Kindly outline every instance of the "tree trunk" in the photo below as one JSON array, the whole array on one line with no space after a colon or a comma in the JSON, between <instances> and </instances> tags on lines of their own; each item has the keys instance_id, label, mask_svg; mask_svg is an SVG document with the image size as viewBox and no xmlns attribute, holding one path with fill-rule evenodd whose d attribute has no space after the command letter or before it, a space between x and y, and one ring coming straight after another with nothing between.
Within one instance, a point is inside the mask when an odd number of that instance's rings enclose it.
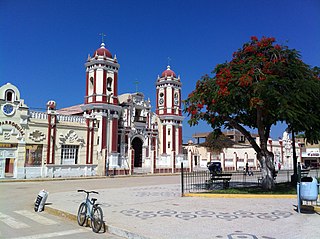
<instances>
[{"instance_id":1,"label":"tree trunk","mask_svg":"<svg viewBox=\"0 0 320 239\"><path fill-rule=\"evenodd\" d=\"M261 166L262 176L262 188L267 190L271 190L273 189L275 185L274 176L275 172L274 161L274 157L273 153L268 151L269 150L262 150L259 154L258 152L257 158L259 161Z\"/></svg>"}]
</instances>

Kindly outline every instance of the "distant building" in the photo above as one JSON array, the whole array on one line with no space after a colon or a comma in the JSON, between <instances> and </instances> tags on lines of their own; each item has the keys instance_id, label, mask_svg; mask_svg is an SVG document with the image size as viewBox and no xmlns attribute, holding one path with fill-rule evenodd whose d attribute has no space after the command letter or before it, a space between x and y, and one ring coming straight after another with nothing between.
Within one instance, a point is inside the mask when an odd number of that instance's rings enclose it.
<instances>
[{"instance_id":1,"label":"distant building","mask_svg":"<svg viewBox=\"0 0 320 239\"><path fill-rule=\"evenodd\" d=\"M82 104L58 110L55 101L48 101L46 112L32 111L24 102L17 87L10 83L0 86L0 177L26 178L45 177L63 177L120 174L147 173L178 172L182 162L188 165L182 151L182 125L183 117L181 111L181 90L182 84L179 77L168 66L157 79L155 84L156 102L156 112L152 112L150 99L144 99L144 94L140 92L122 94L118 94L118 85L126 83L118 78L119 64L116 56L111 54L103 42L91 57L90 54L85 64L86 72L85 79L85 100Z\"/></svg>"},{"instance_id":2,"label":"distant building","mask_svg":"<svg viewBox=\"0 0 320 239\"><path fill-rule=\"evenodd\" d=\"M236 130L229 130L222 133L235 142L233 147L223 149L222 152L210 152L205 146L201 146L200 142L204 142L205 139L210 133L198 133L193 135L196 143L189 141L187 146L185 146L188 156L192 162L191 168L206 168L208 161L217 161L221 162L223 170L227 171L230 170L243 170L247 162L252 169L257 170L260 166L257 158L256 153L250 144L246 139L243 134ZM280 167L282 169L293 169L293 163L292 142L285 132L282 139L276 140L268 139L268 150L273 152L276 170ZM296 149L298 160L301 163L301 148L297 142L296 144ZM258 134L252 134L252 136L256 141L258 145L260 144Z\"/></svg>"},{"instance_id":3,"label":"distant building","mask_svg":"<svg viewBox=\"0 0 320 239\"><path fill-rule=\"evenodd\" d=\"M319 168L320 166L320 144L308 144L304 138L296 138L296 141L299 145L301 149L301 162L304 168Z\"/></svg>"}]
</instances>

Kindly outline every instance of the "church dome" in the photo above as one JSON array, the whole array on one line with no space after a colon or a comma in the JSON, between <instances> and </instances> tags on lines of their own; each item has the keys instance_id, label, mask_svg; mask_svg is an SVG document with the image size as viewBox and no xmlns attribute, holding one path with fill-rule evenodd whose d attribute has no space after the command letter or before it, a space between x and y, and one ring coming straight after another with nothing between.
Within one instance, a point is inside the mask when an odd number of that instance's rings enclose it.
<instances>
[{"instance_id":1,"label":"church dome","mask_svg":"<svg viewBox=\"0 0 320 239\"><path fill-rule=\"evenodd\" d=\"M171 70L169 65L168 65L166 70L162 72L161 77L164 77L171 76L176 78L176 76L175 72Z\"/></svg>"},{"instance_id":2,"label":"church dome","mask_svg":"<svg viewBox=\"0 0 320 239\"><path fill-rule=\"evenodd\" d=\"M105 56L109 58L112 58L112 55L109 50L105 48L105 44L103 43L101 43L101 47L94 52L93 56Z\"/></svg>"}]
</instances>

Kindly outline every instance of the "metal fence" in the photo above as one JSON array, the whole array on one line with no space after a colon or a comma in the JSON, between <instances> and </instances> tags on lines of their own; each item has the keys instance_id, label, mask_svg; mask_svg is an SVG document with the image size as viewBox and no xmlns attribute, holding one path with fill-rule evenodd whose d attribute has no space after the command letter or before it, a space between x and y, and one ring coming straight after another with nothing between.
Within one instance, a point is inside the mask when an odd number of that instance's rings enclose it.
<instances>
[{"instance_id":1,"label":"metal fence","mask_svg":"<svg viewBox=\"0 0 320 239\"><path fill-rule=\"evenodd\" d=\"M211 176L209 170L196 171L192 172L185 172L182 167L181 174L181 184L182 196L184 193L201 192L205 192L219 189L223 189L223 182L221 181L214 182L210 181ZM249 175L239 171L230 171L226 172L232 174L231 179L229 183L230 188L259 186L261 182L262 178L262 173L259 171L253 171L253 174L249 176ZM275 180L276 184L277 183L291 182L291 175L293 174L293 170L279 170ZM307 176L319 178L320 176L320 170L315 169L309 171Z\"/></svg>"}]
</instances>

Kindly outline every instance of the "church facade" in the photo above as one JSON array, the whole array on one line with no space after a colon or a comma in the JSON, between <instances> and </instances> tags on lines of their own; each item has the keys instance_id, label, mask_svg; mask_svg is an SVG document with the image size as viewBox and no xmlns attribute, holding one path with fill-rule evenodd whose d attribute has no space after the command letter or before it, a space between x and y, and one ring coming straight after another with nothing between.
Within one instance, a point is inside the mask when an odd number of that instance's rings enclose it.
<instances>
[{"instance_id":1,"label":"church facade","mask_svg":"<svg viewBox=\"0 0 320 239\"><path fill-rule=\"evenodd\" d=\"M155 81L156 109L153 113L151 109L151 101L145 98L142 92L118 94L118 86L122 81L117 77L120 66L116 57L102 43L92 56L89 55L85 64L85 99L83 104L57 110L55 101L49 101L46 105L47 109L44 113L30 110L21 97L19 89L12 84L8 83L0 87L0 177L26 178L47 177L59 177L132 174L137 173L171 173L178 172L182 162L188 168L188 160L182 153L182 124L183 118L181 108L181 90L182 84L178 75L168 66Z\"/></svg>"}]
</instances>

